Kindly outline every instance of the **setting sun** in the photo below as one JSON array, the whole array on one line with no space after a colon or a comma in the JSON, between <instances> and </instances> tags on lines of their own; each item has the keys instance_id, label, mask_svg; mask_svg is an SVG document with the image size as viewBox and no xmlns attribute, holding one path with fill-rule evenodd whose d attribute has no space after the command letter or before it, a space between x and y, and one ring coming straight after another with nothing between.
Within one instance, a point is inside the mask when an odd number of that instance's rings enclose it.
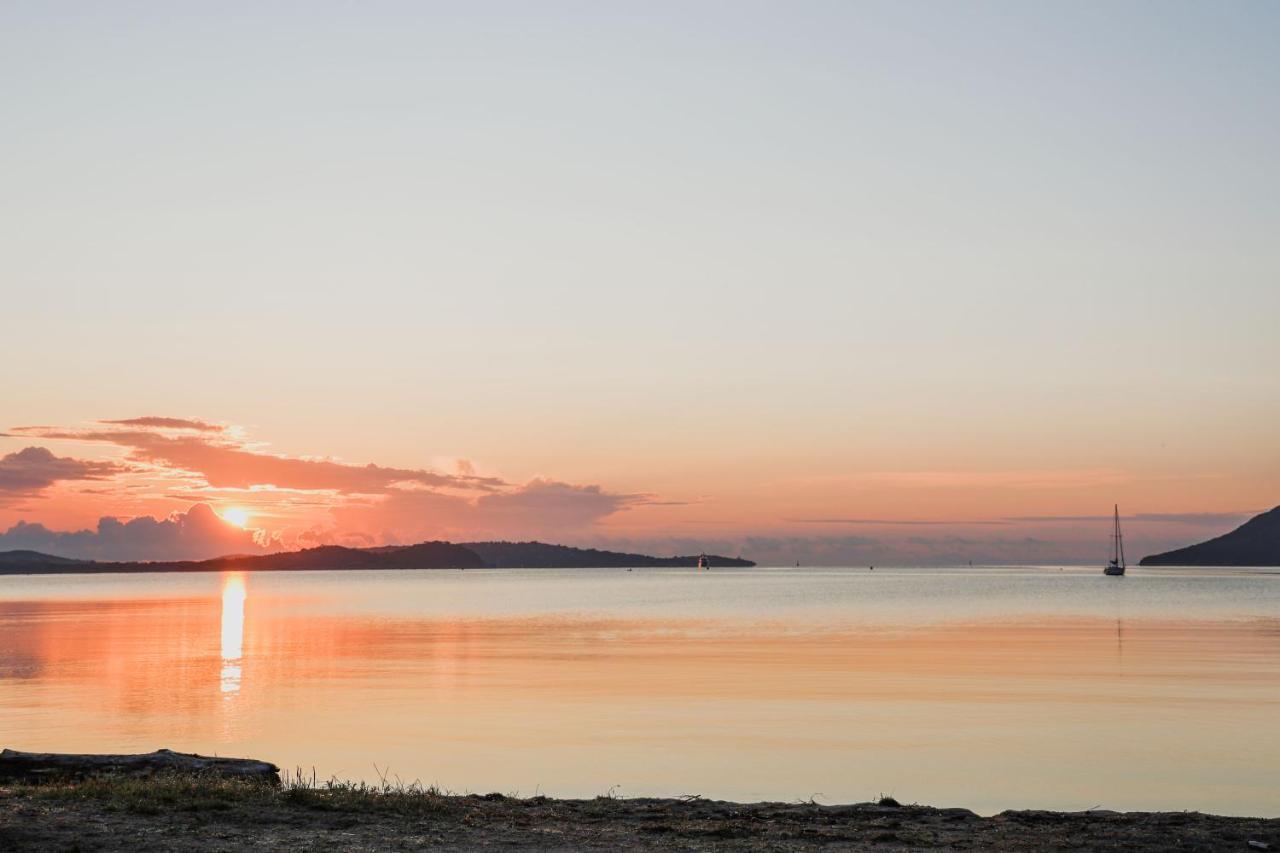
<instances>
[{"instance_id":1,"label":"setting sun","mask_svg":"<svg viewBox=\"0 0 1280 853\"><path fill-rule=\"evenodd\" d=\"M238 527L244 528L248 523L250 516L249 512L245 509L241 507L233 507L222 510L221 516L225 521Z\"/></svg>"}]
</instances>

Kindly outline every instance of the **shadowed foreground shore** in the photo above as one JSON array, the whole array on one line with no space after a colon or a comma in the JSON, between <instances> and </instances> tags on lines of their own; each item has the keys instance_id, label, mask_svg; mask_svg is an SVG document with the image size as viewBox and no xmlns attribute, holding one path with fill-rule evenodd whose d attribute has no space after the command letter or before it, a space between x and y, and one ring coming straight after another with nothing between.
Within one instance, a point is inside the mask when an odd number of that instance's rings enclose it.
<instances>
[{"instance_id":1,"label":"shadowed foreground shore","mask_svg":"<svg viewBox=\"0 0 1280 853\"><path fill-rule=\"evenodd\" d=\"M954 849L993 850L1280 850L1280 819L1231 818L1185 812L1145 813L1010 811L982 818L966 810L880 803L830 806L811 803L738 804L697 798L560 800L538 797L517 799L496 794L460 796L413 788L291 782L279 787L250 782L183 776L162 776L149 779L110 778L37 786L18 784L0 788L0 850L125 850L228 851L284 847L301 850L471 850L488 847L555 850L886 850Z\"/></svg>"}]
</instances>

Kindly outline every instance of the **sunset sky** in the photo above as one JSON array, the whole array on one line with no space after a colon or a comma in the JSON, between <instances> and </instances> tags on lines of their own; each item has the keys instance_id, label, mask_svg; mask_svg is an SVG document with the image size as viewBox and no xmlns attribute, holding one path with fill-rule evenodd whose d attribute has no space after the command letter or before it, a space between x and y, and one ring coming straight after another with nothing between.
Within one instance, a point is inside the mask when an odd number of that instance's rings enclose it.
<instances>
[{"instance_id":1,"label":"sunset sky","mask_svg":"<svg viewBox=\"0 0 1280 853\"><path fill-rule=\"evenodd\" d=\"M159 559L310 546L516 537L660 552L727 551L769 563L1104 561L1112 503L1120 503L1134 557L1213 536L1280 502L1280 5L1273 3L545 3L90 4L6 2L0 9L0 303L0 546L100 558Z\"/></svg>"}]
</instances>

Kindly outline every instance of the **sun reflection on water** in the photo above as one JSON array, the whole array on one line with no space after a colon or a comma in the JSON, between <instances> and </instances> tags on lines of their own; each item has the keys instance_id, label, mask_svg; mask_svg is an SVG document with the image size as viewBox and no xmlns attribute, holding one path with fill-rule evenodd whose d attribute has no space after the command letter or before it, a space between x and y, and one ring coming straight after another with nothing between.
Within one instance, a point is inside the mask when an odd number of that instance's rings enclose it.
<instances>
[{"instance_id":1,"label":"sun reflection on water","mask_svg":"<svg viewBox=\"0 0 1280 853\"><path fill-rule=\"evenodd\" d=\"M244 608L246 596L246 587L243 573L228 573L223 579L221 621L221 666L220 687L222 694L234 694L239 691L241 682L244 628Z\"/></svg>"}]
</instances>

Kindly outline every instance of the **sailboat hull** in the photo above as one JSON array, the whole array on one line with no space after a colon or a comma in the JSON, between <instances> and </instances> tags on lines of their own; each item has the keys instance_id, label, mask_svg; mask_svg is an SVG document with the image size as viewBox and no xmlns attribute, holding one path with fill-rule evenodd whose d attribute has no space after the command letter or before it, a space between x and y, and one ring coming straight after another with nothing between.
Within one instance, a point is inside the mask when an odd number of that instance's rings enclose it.
<instances>
[{"instance_id":1,"label":"sailboat hull","mask_svg":"<svg viewBox=\"0 0 1280 853\"><path fill-rule=\"evenodd\" d=\"M1104 568L1104 575L1109 576L1124 576L1125 572L1125 567L1112 565Z\"/></svg>"}]
</instances>

